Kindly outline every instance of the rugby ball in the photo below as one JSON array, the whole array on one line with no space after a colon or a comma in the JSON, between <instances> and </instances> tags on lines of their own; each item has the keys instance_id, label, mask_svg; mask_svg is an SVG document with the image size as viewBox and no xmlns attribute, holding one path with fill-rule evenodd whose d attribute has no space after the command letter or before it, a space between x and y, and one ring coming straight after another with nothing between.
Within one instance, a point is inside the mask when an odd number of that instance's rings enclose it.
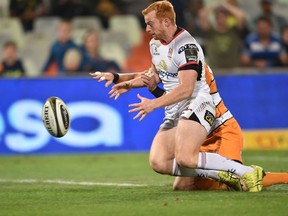
<instances>
[{"instance_id":1,"label":"rugby ball","mask_svg":"<svg viewBox=\"0 0 288 216\"><path fill-rule=\"evenodd\" d=\"M60 98L56 97L51 97L46 100L46 101L43 106L42 111L42 119L45 127L50 134L55 137L62 137L67 133L70 126L70 115L68 109L66 105Z\"/></svg>"}]
</instances>

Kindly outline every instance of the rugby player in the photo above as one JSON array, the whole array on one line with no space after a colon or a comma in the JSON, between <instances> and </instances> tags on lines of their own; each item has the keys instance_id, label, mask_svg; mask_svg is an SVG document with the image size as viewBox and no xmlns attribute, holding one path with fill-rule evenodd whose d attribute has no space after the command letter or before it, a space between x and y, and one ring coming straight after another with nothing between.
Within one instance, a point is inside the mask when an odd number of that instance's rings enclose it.
<instances>
[{"instance_id":1,"label":"rugby player","mask_svg":"<svg viewBox=\"0 0 288 216\"><path fill-rule=\"evenodd\" d=\"M142 120L151 112L157 108L165 107L165 116L164 121L154 139L150 151L150 166L158 173L178 176L197 177L197 176L209 178L222 182L238 190L242 187L237 184L239 176L250 192L258 192L262 190L262 180L264 175L263 168L254 165L250 166L243 165L213 152L200 152L200 147L204 142L214 123L216 108L210 93L210 89L205 80L205 61L202 49L192 36L185 30L178 27L175 22L175 13L172 4L167 1L157 1L149 6L142 12L147 26L146 31L150 33L153 38L150 42L150 49L152 57L152 67L150 71L157 71L160 79L163 84L166 94L152 100L138 95L140 102L128 105L133 108L128 112L138 112L134 119L138 119ZM129 81L132 87L146 86L141 79L134 79ZM116 89L112 90L112 96L118 93Z\"/></svg>"},{"instance_id":2,"label":"rugby player","mask_svg":"<svg viewBox=\"0 0 288 216\"><path fill-rule=\"evenodd\" d=\"M218 126L213 126L214 130L211 130L203 145L201 146L200 151L216 152L221 155L241 163L243 162L242 158L243 138L241 128L236 120L228 110L219 94L213 74L212 70L205 64L205 73L206 81L210 88L210 94L218 96L212 96L216 109L216 119L214 123L218 122L222 122L222 124ZM117 89L117 94L113 94L116 99L122 94L130 90L130 80L141 77L143 81L151 93L156 91L160 92L156 97L162 96L166 92L157 86L156 79L157 74L155 73L150 76L144 75L148 72L128 73L117 74L109 72L97 72L95 73L91 73L91 76L100 82L105 81L105 86L109 88L116 76L119 79L114 83L118 83L113 89ZM173 190L231 190L230 187L217 181L206 178L196 177L176 177L173 186ZM265 172L265 175L263 179L263 188L278 184L288 184L288 173ZM116 91L112 90L111 94Z\"/></svg>"}]
</instances>

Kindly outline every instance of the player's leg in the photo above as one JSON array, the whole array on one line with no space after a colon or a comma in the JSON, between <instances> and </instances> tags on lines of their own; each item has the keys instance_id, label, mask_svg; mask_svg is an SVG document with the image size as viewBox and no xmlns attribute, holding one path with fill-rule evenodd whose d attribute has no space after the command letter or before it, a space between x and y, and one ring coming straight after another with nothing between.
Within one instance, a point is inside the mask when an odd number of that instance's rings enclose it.
<instances>
[{"instance_id":1,"label":"player's leg","mask_svg":"<svg viewBox=\"0 0 288 216\"><path fill-rule=\"evenodd\" d=\"M178 168L181 172L181 167L192 168L196 168L212 170L224 171L234 173L239 176L240 176L251 192L256 192L262 190L263 168L255 166L251 167L249 166L245 166L241 164L214 153L203 152L199 153L200 146L204 141L211 126L207 120L207 109L210 113L212 112L209 105L204 109L195 109L197 110L201 110L197 113L192 113L187 112L182 116L186 117L180 120L177 128L176 135L175 155L177 163ZM229 176L222 176L221 179L225 181L228 180ZM187 113L190 113L187 119ZM193 144L191 144L191 140L193 140ZM180 177L182 174L180 171Z\"/></svg>"},{"instance_id":2,"label":"player's leg","mask_svg":"<svg viewBox=\"0 0 288 216\"><path fill-rule=\"evenodd\" d=\"M216 142L221 142L220 147L218 151L217 152L221 155L225 157L230 158L236 161L241 162L243 163L242 158L242 152L244 140L242 132L240 127L237 121L233 118L228 120L225 124L219 128L222 135L223 139L217 139L219 140ZM277 184L287 184L288 182L288 173L282 172L284 173L269 172L265 172L266 175L263 178L263 187L268 187Z\"/></svg>"},{"instance_id":3,"label":"player's leg","mask_svg":"<svg viewBox=\"0 0 288 216\"><path fill-rule=\"evenodd\" d=\"M190 168L176 166L176 162L174 158L175 156L174 152L175 146L175 137L176 127L172 127L168 128L161 128L157 133L153 141L150 151L150 156L149 158L150 164L154 171L163 174L172 175L179 176L177 175L195 177L207 178L207 177L219 180L218 171L213 170L193 169L188 169Z\"/></svg>"},{"instance_id":4,"label":"player's leg","mask_svg":"<svg viewBox=\"0 0 288 216\"><path fill-rule=\"evenodd\" d=\"M155 171L162 174L170 174L172 171L172 167L174 156L175 134L176 128L174 127L175 128L163 129L165 128L160 128L155 137L151 146L149 158L150 165L154 171Z\"/></svg>"},{"instance_id":5,"label":"player's leg","mask_svg":"<svg viewBox=\"0 0 288 216\"><path fill-rule=\"evenodd\" d=\"M229 190L229 187L222 183L221 182L206 178L192 177L176 177L173 184L173 190L189 191L194 190Z\"/></svg>"},{"instance_id":6,"label":"player's leg","mask_svg":"<svg viewBox=\"0 0 288 216\"><path fill-rule=\"evenodd\" d=\"M278 184L288 184L288 173L286 172L280 173L282 172L265 172L266 175L264 176L263 181L263 187L267 187Z\"/></svg>"}]
</instances>

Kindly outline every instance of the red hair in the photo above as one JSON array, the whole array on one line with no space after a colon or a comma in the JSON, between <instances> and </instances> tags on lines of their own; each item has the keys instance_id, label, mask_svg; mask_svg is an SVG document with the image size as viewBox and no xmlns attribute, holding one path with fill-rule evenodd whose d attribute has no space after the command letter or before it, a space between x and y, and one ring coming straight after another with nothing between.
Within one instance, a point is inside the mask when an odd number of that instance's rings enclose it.
<instances>
[{"instance_id":1,"label":"red hair","mask_svg":"<svg viewBox=\"0 0 288 216\"><path fill-rule=\"evenodd\" d=\"M155 10L156 16L158 19L162 19L167 18L174 24L176 23L176 15L173 6L169 1L163 0L162 1L158 1L151 4L145 9L142 12L143 15L145 16L149 13Z\"/></svg>"}]
</instances>

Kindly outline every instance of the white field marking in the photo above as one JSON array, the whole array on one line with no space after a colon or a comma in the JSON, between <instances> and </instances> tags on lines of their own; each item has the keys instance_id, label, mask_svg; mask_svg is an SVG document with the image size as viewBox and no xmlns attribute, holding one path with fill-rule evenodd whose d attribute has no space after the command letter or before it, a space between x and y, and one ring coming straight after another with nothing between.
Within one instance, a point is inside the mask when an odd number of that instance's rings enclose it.
<instances>
[{"instance_id":1,"label":"white field marking","mask_svg":"<svg viewBox=\"0 0 288 216\"><path fill-rule=\"evenodd\" d=\"M108 183L100 182L80 182L76 181L60 180L46 180L28 179L19 179L15 180L7 179L0 179L0 183L20 183L18 184L25 183L41 183L52 184L69 185L73 185L92 186L108 186L127 187L143 187L148 185L142 184L122 183L114 183L106 182Z\"/></svg>"},{"instance_id":2,"label":"white field marking","mask_svg":"<svg viewBox=\"0 0 288 216\"><path fill-rule=\"evenodd\" d=\"M276 156L270 157L272 156L247 156L243 155L245 156L242 155L243 159L244 159L244 163L245 163L245 159L254 160L263 161L278 162L288 162L288 157L286 158L280 158Z\"/></svg>"}]
</instances>

